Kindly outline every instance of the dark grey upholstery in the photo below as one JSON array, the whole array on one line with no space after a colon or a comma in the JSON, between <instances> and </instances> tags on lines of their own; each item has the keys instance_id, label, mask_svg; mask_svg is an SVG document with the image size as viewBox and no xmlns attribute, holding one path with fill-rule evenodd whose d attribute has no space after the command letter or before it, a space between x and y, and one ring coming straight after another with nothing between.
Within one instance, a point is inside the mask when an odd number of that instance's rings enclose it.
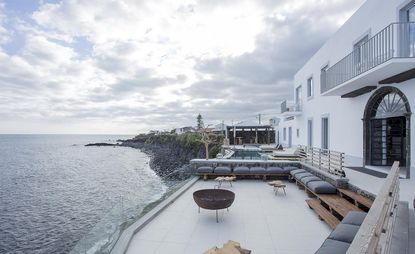
<instances>
[{"instance_id":1,"label":"dark grey upholstery","mask_svg":"<svg viewBox=\"0 0 415 254\"><path fill-rule=\"evenodd\" d=\"M345 242L333 240L331 239L326 239L320 248L314 253L317 254L345 254L347 251L350 245L350 244Z\"/></svg>"},{"instance_id":2,"label":"dark grey upholstery","mask_svg":"<svg viewBox=\"0 0 415 254\"><path fill-rule=\"evenodd\" d=\"M217 174L229 174L231 173L231 169L229 167L225 166L219 166L215 168L214 173Z\"/></svg>"},{"instance_id":3,"label":"dark grey upholstery","mask_svg":"<svg viewBox=\"0 0 415 254\"><path fill-rule=\"evenodd\" d=\"M266 169L262 167L251 167L250 169L250 173L253 174L264 174L266 173Z\"/></svg>"},{"instance_id":4,"label":"dark grey upholstery","mask_svg":"<svg viewBox=\"0 0 415 254\"><path fill-rule=\"evenodd\" d=\"M300 173L295 175L295 178L299 180L305 177L313 176L314 175L308 172L303 172L305 173Z\"/></svg>"},{"instance_id":5,"label":"dark grey upholstery","mask_svg":"<svg viewBox=\"0 0 415 254\"><path fill-rule=\"evenodd\" d=\"M360 227L360 226L353 225L349 224L338 224L334 230L331 233L328 238L329 239L345 242L350 243L352 242L356 234Z\"/></svg>"},{"instance_id":6,"label":"dark grey upholstery","mask_svg":"<svg viewBox=\"0 0 415 254\"><path fill-rule=\"evenodd\" d=\"M213 168L209 166L201 166L203 167L199 167L197 170L197 173L213 173Z\"/></svg>"},{"instance_id":7,"label":"dark grey upholstery","mask_svg":"<svg viewBox=\"0 0 415 254\"><path fill-rule=\"evenodd\" d=\"M284 172L284 170L280 167L268 167L266 170L267 173L270 174L283 174Z\"/></svg>"},{"instance_id":8,"label":"dark grey upholstery","mask_svg":"<svg viewBox=\"0 0 415 254\"><path fill-rule=\"evenodd\" d=\"M237 166L239 167L235 167L233 171L236 174L249 174L250 172L249 168L245 166Z\"/></svg>"},{"instance_id":9,"label":"dark grey upholstery","mask_svg":"<svg viewBox=\"0 0 415 254\"><path fill-rule=\"evenodd\" d=\"M329 183L324 181L312 181L307 184L307 187L312 191L317 194L336 194L337 191L336 187L335 187Z\"/></svg>"},{"instance_id":10,"label":"dark grey upholstery","mask_svg":"<svg viewBox=\"0 0 415 254\"><path fill-rule=\"evenodd\" d=\"M287 166L282 168L287 172L290 172L294 170L298 170L300 168L293 166Z\"/></svg>"},{"instance_id":11,"label":"dark grey upholstery","mask_svg":"<svg viewBox=\"0 0 415 254\"><path fill-rule=\"evenodd\" d=\"M359 226L362 224L367 214L368 213L364 212L351 211L345 216L341 222L343 224L347 224Z\"/></svg>"},{"instance_id":12,"label":"dark grey upholstery","mask_svg":"<svg viewBox=\"0 0 415 254\"><path fill-rule=\"evenodd\" d=\"M296 174L308 172L306 170L302 169L296 169L298 170L294 170L290 171L290 174L293 176L297 175Z\"/></svg>"},{"instance_id":13,"label":"dark grey upholstery","mask_svg":"<svg viewBox=\"0 0 415 254\"><path fill-rule=\"evenodd\" d=\"M307 176L300 179L300 180L304 185L308 185L306 184L312 181L322 181L322 179L313 175L314 176Z\"/></svg>"}]
</instances>

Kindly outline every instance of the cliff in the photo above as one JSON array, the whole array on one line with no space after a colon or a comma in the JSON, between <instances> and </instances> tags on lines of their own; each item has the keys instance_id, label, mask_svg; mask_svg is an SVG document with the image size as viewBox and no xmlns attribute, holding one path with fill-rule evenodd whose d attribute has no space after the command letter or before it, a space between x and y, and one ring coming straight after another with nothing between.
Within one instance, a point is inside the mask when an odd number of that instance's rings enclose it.
<instances>
[{"instance_id":1,"label":"cliff","mask_svg":"<svg viewBox=\"0 0 415 254\"><path fill-rule=\"evenodd\" d=\"M145 134L141 134L131 139L123 141L120 145L130 147L137 148L150 155L150 166L155 172L161 176L164 176L172 172L177 169L188 165L190 160L196 158L205 158L205 150L204 146L200 141L200 133L188 133L186 134L163 134L157 135ZM214 144L210 145L209 153L209 157L212 158L216 156L216 154L220 152L221 145L223 144L223 137L215 135L211 137L215 140Z\"/></svg>"}]
</instances>

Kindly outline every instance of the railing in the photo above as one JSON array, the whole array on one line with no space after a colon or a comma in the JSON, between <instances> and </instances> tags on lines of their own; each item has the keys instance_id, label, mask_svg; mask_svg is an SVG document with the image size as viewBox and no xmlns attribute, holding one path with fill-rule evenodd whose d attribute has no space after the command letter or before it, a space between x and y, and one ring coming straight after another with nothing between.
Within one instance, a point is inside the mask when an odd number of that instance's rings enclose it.
<instances>
[{"instance_id":1,"label":"railing","mask_svg":"<svg viewBox=\"0 0 415 254\"><path fill-rule=\"evenodd\" d=\"M290 112L301 112L301 110L302 108L300 103L290 103L285 100L281 102L281 113Z\"/></svg>"},{"instance_id":2,"label":"railing","mask_svg":"<svg viewBox=\"0 0 415 254\"><path fill-rule=\"evenodd\" d=\"M181 170L162 177L162 180L165 191L163 195L159 196L155 196L150 193L137 193L137 196L131 197L122 197L117 204L113 206L109 213L105 216L85 235L77 243L71 251L70 254L93 254L97 253L110 254L123 231L139 219L145 215L153 208L171 195L190 180L192 176L191 172Z\"/></svg>"},{"instance_id":3,"label":"railing","mask_svg":"<svg viewBox=\"0 0 415 254\"><path fill-rule=\"evenodd\" d=\"M322 73L323 81L321 84L321 93L325 92L371 69L393 58L411 58L415 57L415 23L411 22L407 22L405 23L393 23L389 25L372 37L366 42L360 46L355 48L352 52L328 69L326 72Z\"/></svg>"},{"instance_id":4,"label":"railing","mask_svg":"<svg viewBox=\"0 0 415 254\"><path fill-rule=\"evenodd\" d=\"M312 147L302 146L300 145L297 150L299 151L299 157L302 158L303 162L327 172L331 174L337 175L343 177L345 176L344 169L343 171L344 165L344 153L330 150L328 149L324 149Z\"/></svg>"},{"instance_id":5,"label":"railing","mask_svg":"<svg viewBox=\"0 0 415 254\"><path fill-rule=\"evenodd\" d=\"M397 205L399 201L399 162L395 162L373 204L349 248L346 254L361 254L390 253L390 250L393 230L397 212Z\"/></svg>"}]
</instances>

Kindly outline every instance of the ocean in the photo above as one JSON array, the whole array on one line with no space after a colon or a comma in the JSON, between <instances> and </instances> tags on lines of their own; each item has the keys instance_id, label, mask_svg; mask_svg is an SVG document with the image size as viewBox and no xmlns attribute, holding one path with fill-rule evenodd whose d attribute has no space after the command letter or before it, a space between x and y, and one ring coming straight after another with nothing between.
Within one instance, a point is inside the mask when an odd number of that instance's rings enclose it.
<instances>
[{"instance_id":1,"label":"ocean","mask_svg":"<svg viewBox=\"0 0 415 254\"><path fill-rule=\"evenodd\" d=\"M118 139L130 138L130 136L104 135L0 135L0 253L68 253L82 237L92 229L106 215L122 201L137 204L148 202L161 196L166 190L163 181L149 166L149 157L139 150L126 147L84 147L86 143L103 142L114 142Z\"/></svg>"}]
</instances>

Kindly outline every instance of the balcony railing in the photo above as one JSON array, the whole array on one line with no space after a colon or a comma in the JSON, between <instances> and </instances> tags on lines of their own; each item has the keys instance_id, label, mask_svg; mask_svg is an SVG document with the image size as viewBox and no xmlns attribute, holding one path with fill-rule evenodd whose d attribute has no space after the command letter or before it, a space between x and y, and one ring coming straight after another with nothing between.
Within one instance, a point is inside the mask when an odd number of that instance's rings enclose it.
<instances>
[{"instance_id":1,"label":"balcony railing","mask_svg":"<svg viewBox=\"0 0 415 254\"><path fill-rule=\"evenodd\" d=\"M300 103L291 103L284 100L281 104L281 113L290 112L301 112L301 108L302 108Z\"/></svg>"},{"instance_id":2,"label":"balcony railing","mask_svg":"<svg viewBox=\"0 0 415 254\"><path fill-rule=\"evenodd\" d=\"M384 63L393 58L415 58L415 22L406 22L404 23L393 23L389 25L360 46L355 48L353 51L326 71L322 73L321 92L323 93L361 74L366 72L375 67Z\"/></svg>"}]
</instances>

